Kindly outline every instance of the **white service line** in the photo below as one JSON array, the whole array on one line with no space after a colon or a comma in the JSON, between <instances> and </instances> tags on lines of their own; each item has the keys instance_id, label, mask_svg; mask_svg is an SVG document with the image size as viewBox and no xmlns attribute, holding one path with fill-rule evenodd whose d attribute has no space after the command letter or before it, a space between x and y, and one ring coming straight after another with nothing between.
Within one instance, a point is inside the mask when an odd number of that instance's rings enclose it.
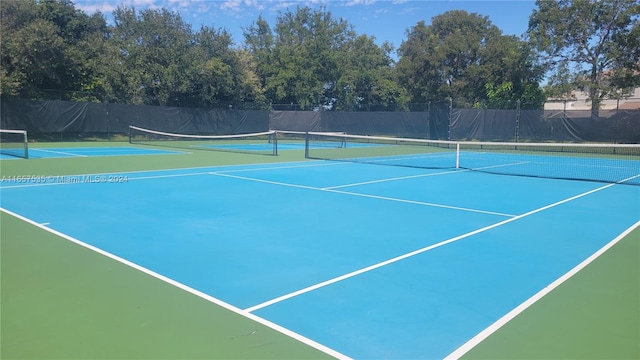
<instances>
[{"instance_id":1,"label":"white service line","mask_svg":"<svg viewBox=\"0 0 640 360\"><path fill-rule=\"evenodd\" d=\"M608 188L617 184L609 184L545 206L491 225L476 230L414 251L378 263L325 281L281 296L245 309L249 313L283 301L306 293L353 277L379 268L426 252L434 249L469 237L507 224L512 222L577 199Z\"/></svg>"},{"instance_id":2,"label":"white service line","mask_svg":"<svg viewBox=\"0 0 640 360\"><path fill-rule=\"evenodd\" d=\"M314 341L283 327L236 307L221 300L199 291L172 279L141 266L118 256L74 238L70 236L45 226L21 215L0 207L0 211L12 216L57 236L109 258L165 282L185 291L211 302L226 309L263 325L279 332L338 359L350 359L349 357Z\"/></svg>"},{"instance_id":3,"label":"white service line","mask_svg":"<svg viewBox=\"0 0 640 360\"><path fill-rule=\"evenodd\" d=\"M304 163L301 165L289 165L283 166L265 167L253 168L239 169L221 170L220 173L248 172L270 170L291 169L298 168L319 167L332 166L336 166L348 164L343 162L311 162L309 163Z\"/></svg>"},{"instance_id":4,"label":"white service line","mask_svg":"<svg viewBox=\"0 0 640 360\"><path fill-rule=\"evenodd\" d=\"M254 178L240 176L219 172L211 172L208 174L219 176L245 180L264 183L281 186L306 189L341 194L370 198L389 201L413 204L434 207L478 213L508 217L514 217L515 215L468 208L459 207L440 204L393 198L359 193L337 190L324 188L319 188L310 186L279 182Z\"/></svg>"},{"instance_id":5,"label":"white service line","mask_svg":"<svg viewBox=\"0 0 640 360\"><path fill-rule=\"evenodd\" d=\"M76 157L89 157L86 155L84 155L66 152L50 150L46 149L36 148L29 148L29 151L38 151L52 153L59 154L68 155Z\"/></svg>"},{"instance_id":6,"label":"white service line","mask_svg":"<svg viewBox=\"0 0 640 360\"><path fill-rule=\"evenodd\" d=\"M364 182L348 184L341 185L328 187L323 188L323 190L328 190L349 187L378 183L401 180L424 177L444 175L456 173L468 172L473 170L476 171L481 171L486 169L490 169L494 168L511 166L520 165L530 163L528 162L517 162L514 163L495 165L471 169L466 169L464 168L448 171L415 175L383 179L375 180Z\"/></svg>"},{"instance_id":7,"label":"white service line","mask_svg":"<svg viewBox=\"0 0 640 360\"><path fill-rule=\"evenodd\" d=\"M434 176L443 175L461 172L469 171L471 170L464 169L462 170L456 170L439 172L414 175L383 179L373 180L364 182L347 184L328 187L322 188L322 190L331 190L340 188L357 186L373 184L378 183L387 182L417 178L427 177Z\"/></svg>"}]
</instances>

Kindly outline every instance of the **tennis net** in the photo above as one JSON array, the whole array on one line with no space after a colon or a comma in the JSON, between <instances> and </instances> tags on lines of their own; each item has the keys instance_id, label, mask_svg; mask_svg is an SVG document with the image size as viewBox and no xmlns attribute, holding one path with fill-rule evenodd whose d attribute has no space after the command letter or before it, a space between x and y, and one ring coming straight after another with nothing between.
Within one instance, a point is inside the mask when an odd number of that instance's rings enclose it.
<instances>
[{"instance_id":1,"label":"tennis net","mask_svg":"<svg viewBox=\"0 0 640 360\"><path fill-rule=\"evenodd\" d=\"M304 150L307 132L300 131L280 130L276 130L275 134L271 135L270 141L273 141L273 137L277 137L278 147L279 150ZM333 143L326 140L311 144L312 146L321 147L319 146L332 147L339 147L344 146L344 142L340 143ZM337 141L342 141L339 135L344 135L347 133L341 132L315 132L318 134L336 136Z\"/></svg>"},{"instance_id":2,"label":"tennis net","mask_svg":"<svg viewBox=\"0 0 640 360\"><path fill-rule=\"evenodd\" d=\"M277 137L273 136L276 131L269 131L265 132L227 135L197 135L181 134L157 131L133 126L129 126L129 143L134 144L150 145L183 149L200 150L206 150L236 152L256 154L277 155L278 153Z\"/></svg>"},{"instance_id":3,"label":"tennis net","mask_svg":"<svg viewBox=\"0 0 640 360\"><path fill-rule=\"evenodd\" d=\"M640 185L640 144L585 144L563 143L524 143L462 142L351 135L330 135L310 132L307 136L305 148L305 157L313 159L336 160L386 165L434 169L453 169L478 171L495 174L617 183ZM317 146L321 141L329 146Z\"/></svg>"},{"instance_id":4,"label":"tennis net","mask_svg":"<svg viewBox=\"0 0 640 360\"><path fill-rule=\"evenodd\" d=\"M27 132L23 130L12 130L0 129L0 154L23 158L28 159L29 156Z\"/></svg>"}]
</instances>

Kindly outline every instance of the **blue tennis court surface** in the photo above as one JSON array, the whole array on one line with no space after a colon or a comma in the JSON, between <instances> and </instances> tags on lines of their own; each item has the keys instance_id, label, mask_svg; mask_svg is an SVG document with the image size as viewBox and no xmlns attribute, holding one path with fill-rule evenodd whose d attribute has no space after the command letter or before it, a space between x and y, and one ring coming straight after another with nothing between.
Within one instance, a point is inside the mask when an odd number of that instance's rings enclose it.
<instances>
[{"instance_id":1,"label":"blue tennis court surface","mask_svg":"<svg viewBox=\"0 0 640 360\"><path fill-rule=\"evenodd\" d=\"M49 178L43 183L23 184L2 183L1 191L3 208L150 270L272 322L351 358L443 358L586 259L640 220L640 186L496 175L473 171L424 169L325 161L302 162L79 176L75 182L64 178Z\"/></svg>"},{"instance_id":2,"label":"blue tennis court surface","mask_svg":"<svg viewBox=\"0 0 640 360\"><path fill-rule=\"evenodd\" d=\"M44 158L57 158L80 157L111 156L149 155L179 154L179 151L173 151L153 149L148 149L136 147L84 147L62 148L45 148L29 147L29 158L33 159ZM19 159L18 157L2 154L0 155L0 159Z\"/></svg>"}]
</instances>

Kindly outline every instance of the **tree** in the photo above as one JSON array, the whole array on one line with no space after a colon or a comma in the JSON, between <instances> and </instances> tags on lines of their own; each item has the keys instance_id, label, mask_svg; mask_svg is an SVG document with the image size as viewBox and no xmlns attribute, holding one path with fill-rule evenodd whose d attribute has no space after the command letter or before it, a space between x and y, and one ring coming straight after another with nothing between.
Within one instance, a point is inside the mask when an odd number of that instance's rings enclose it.
<instances>
[{"instance_id":1,"label":"tree","mask_svg":"<svg viewBox=\"0 0 640 360\"><path fill-rule=\"evenodd\" d=\"M233 43L230 34L223 29L215 30L209 27L203 27L194 37L195 41L190 56L192 86L198 97L202 106L228 107L249 106L260 108L266 107L261 84L256 72L256 64L247 51L232 48Z\"/></svg>"},{"instance_id":2,"label":"tree","mask_svg":"<svg viewBox=\"0 0 640 360\"><path fill-rule=\"evenodd\" d=\"M341 48L356 35L351 26L344 19L336 19L324 7L314 11L308 7L297 7L295 12L289 11L279 14L273 34L267 23L260 18L253 26L244 31L249 53L255 56L260 77L264 83L265 94L273 103L287 104L291 103L299 104L304 108L330 108L333 101L333 94L338 76L338 62Z\"/></svg>"},{"instance_id":3,"label":"tree","mask_svg":"<svg viewBox=\"0 0 640 360\"><path fill-rule=\"evenodd\" d=\"M640 78L637 74L640 57L639 47L640 43L640 4L635 0L616 0L602 1L580 0L565 0L553 1L537 0L536 7L529 19L528 36L530 41L540 53L543 60L552 73L566 72L567 67L575 75L566 80L575 88L586 91L592 104L592 109L598 109L600 104L605 97L614 96L620 91L620 87L630 87L640 84ZM555 78L562 79L562 75Z\"/></svg>"},{"instance_id":4,"label":"tree","mask_svg":"<svg viewBox=\"0 0 640 360\"><path fill-rule=\"evenodd\" d=\"M407 100L407 96L403 89L398 85L393 72L393 61L390 55L394 48L388 43L384 43L381 47L375 44L375 39L366 35L361 35L349 41L341 48L337 64L339 77L335 81L335 85L331 96L334 100L331 108L335 110L347 110L370 109L371 105L381 109L390 109L394 110L405 105Z\"/></svg>"},{"instance_id":5,"label":"tree","mask_svg":"<svg viewBox=\"0 0 640 360\"><path fill-rule=\"evenodd\" d=\"M407 38L401 45L398 52L400 57L397 67L399 79L410 95L411 102L422 103L452 98L454 106L469 107L493 101L493 103L517 100L526 97L539 98L538 81L542 75L532 59L530 50L523 42L512 36L503 36L500 30L487 17L461 10L453 10L434 17L431 25L427 25L422 20L407 31Z\"/></svg>"},{"instance_id":6,"label":"tree","mask_svg":"<svg viewBox=\"0 0 640 360\"><path fill-rule=\"evenodd\" d=\"M163 9L158 10L150 9L144 10L138 14L134 8L120 6L114 12L114 24L110 58L116 58L118 66L110 68L106 77L113 96L120 102L131 102L137 104L162 105L173 105L178 103L181 95L188 90L190 83L186 74L189 66L185 56L191 45L191 27L183 21L179 14Z\"/></svg>"},{"instance_id":7,"label":"tree","mask_svg":"<svg viewBox=\"0 0 640 360\"><path fill-rule=\"evenodd\" d=\"M247 28L243 28L243 35L245 39L244 44L244 50L255 60L257 74L262 85L266 84L266 78L276 71L272 69L273 61L272 53L275 45L275 36L267 21L260 15L258 19Z\"/></svg>"},{"instance_id":8,"label":"tree","mask_svg":"<svg viewBox=\"0 0 640 360\"><path fill-rule=\"evenodd\" d=\"M75 8L70 0L27 0L25 1L5 1L0 3L0 13L2 17L0 28L2 39L0 46L1 54L0 93L35 98L44 96L42 90L54 90L56 96L62 95L66 99L73 99L71 91L83 90L92 85L94 74L90 64L100 55L91 49L104 37L106 23L100 14L89 16Z\"/></svg>"},{"instance_id":9,"label":"tree","mask_svg":"<svg viewBox=\"0 0 640 360\"><path fill-rule=\"evenodd\" d=\"M245 49L252 56L256 63L257 74L265 90L265 96L275 104L296 104L307 109L338 110L357 110L369 104L385 104L390 107L394 107L406 100L403 90L395 80L390 53L394 50L388 43L378 46L373 37L356 34L352 25L343 19L336 19L324 8L314 10L308 7L299 7L293 12L289 11L279 14L274 32L267 22L260 16L249 28L244 29Z\"/></svg>"},{"instance_id":10,"label":"tree","mask_svg":"<svg viewBox=\"0 0 640 360\"><path fill-rule=\"evenodd\" d=\"M535 54L528 44L513 36L501 36L498 41L487 44L480 67L480 71L476 76L486 80L485 87L486 96L482 99L488 108L503 109L516 107L519 102L521 108L535 109L542 108L546 100L546 96L539 85L543 78L544 68L537 63Z\"/></svg>"}]
</instances>

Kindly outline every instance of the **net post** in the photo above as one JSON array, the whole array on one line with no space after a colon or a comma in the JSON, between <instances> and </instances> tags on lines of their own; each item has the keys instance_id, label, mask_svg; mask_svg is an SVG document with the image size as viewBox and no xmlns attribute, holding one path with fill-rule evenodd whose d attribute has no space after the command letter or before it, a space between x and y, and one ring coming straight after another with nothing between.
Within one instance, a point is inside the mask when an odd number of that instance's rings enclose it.
<instances>
[{"instance_id":1,"label":"net post","mask_svg":"<svg viewBox=\"0 0 640 360\"><path fill-rule=\"evenodd\" d=\"M460 142L456 143L456 167L454 168L459 169L460 167Z\"/></svg>"},{"instance_id":2,"label":"net post","mask_svg":"<svg viewBox=\"0 0 640 360\"><path fill-rule=\"evenodd\" d=\"M310 137L309 132L306 132L305 135L305 158L309 159L309 135Z\"/></svg>"},{"instance_id":3,"label":"net post","mask_svg":"<svg viewBox=\"0 0 640 360\"><path fill-rule=\"evenodd\" d=\"M129 143L132 144L132 129L130 125L129 128Z\"/></svg>"},{"instance_id":4,"label":"net post","mask_svg":"<svg viewBox=\"0 0 640 360\"><path fill-rule=\"evenodd\" d=\"M273 135L273 155L276 156L278 155L278 132L274 130Z\"/></svg>"},{"instance_id":5,"label":"net post","mask_svg":"<svg viewBox=\"0 0 640 360\"><path fill-rule=\"evenodd\" d=\"M24 157L25 159L29 159L28 148L28 138L26 130L23 134L24 148Z\"/></svg>"}]
</instances>

